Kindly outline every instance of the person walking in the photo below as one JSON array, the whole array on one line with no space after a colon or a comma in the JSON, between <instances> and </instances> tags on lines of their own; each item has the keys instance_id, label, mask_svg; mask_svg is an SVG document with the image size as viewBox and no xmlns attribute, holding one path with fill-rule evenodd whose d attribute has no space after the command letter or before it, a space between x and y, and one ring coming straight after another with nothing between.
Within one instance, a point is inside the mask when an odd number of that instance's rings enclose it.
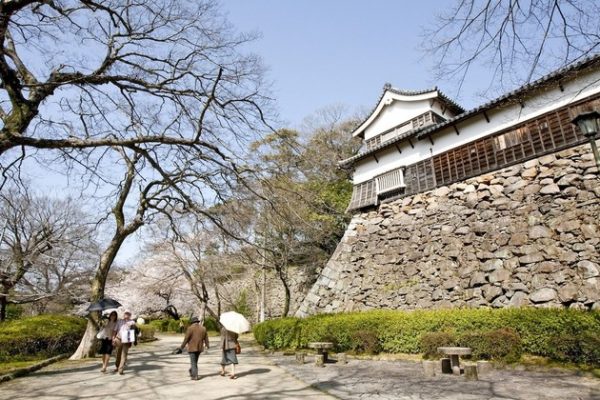
<instances>
[{"instance_id":1,"label":"person walking","mask_svg":"<svg viewBox=\"0 0 600 400\"><path fill-rule=\"evenodd\" d=\"M187 329L184 339L180 347L181 351L187 345L188 353L190 357L190 364L191 366L189 370L190 376L192 380L199 380L198 373L198 363L199 357L204 348L209 349L209 343L207 331L200 323L199 319L196 317L192 317L190 321L190 325Z\"/></svg>"},{"instance_id":2,"label":"person walking","mask_svg":"<svg viewBox=\"0 0 600 400\"><path fill-rule=\"evenodd\" d=\"M113 342L116 348L116 359L114 372L119 372L122 376L124 373L124 368L126 364L129 350L132 344L137 345L137 333L136 335L137 328L134 322L131 318L131 311L125 311L123 319L118 320L117 325L117 329L114 337L113 338Z\"/></svg>"},{"instance_id":3,"label":"person walking","mask_svg":"<svg viewBox=\"0 0 600 400\"><path fill-rule=\"evenodd\" d=\"M102 354L102 365L101 372L104 373L106 372L111 354L113 349L113 339L116 333L117 329L117 321L118 317L116 311L112 311L109 315L108 320L104 327L100 331L97 337L101 340L99 354Z\"/></svg>"},{"instance_id":4,"label":"person walking","mask_svg":"<svg viewBox=\"0 0 600 400\"><path fill-rule=\"evenodd\" d=\"M238 363L236 352L236 350L239 346L238 338L238 334L234 332L229 331L224 327L222 327L220 332L221 338L222 359L221 364L221 376L226 376L226 372L225 369L226 365L231 365L231 372L230 379L237 379L235 372L235 367Z\"/></svg>"}]
</instances>

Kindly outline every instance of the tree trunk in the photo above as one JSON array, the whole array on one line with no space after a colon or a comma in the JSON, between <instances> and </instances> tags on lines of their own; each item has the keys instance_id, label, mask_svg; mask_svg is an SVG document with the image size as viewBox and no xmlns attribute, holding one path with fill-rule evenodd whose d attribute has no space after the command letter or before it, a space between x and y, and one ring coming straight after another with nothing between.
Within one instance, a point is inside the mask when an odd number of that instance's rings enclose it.
<instances>
[{"instance_id":1,"label":"tree trunk","mask_svg":"<svg viewBox=\"0 0 600 400\"><path fill-rule=\"evenodd\" d=\"M8 300L8 291L7 289L3 287L0 293L0 322L1 322L5 321L6 317L6 311Z\"/></svg>"},{"instance_id":2,"label":"tree trunk","mask_svg":"<svg viewBox=\"0 0 600 400\"><path fill-rule=\"evenodd\" d=\"M284 268L282 267L278 267L277 269L279 277L281 281L284 288L284 292L285 296L284 301L283 317L287 317L289 313L290 306L291 300L291 292L285 275Z\"/></svg>"},{"instance_id":3,"label":"tree trunk","mask_svg":"<svg viewBox=\"0 0 600 400\"><path fill-rule=\"evenodd\" d=\"M117 231L113 237L110 244L102 254L98 268L92 281L91 302L95 302L103 298L107 277L113 262L121 246L128 235ZM96 344L96 336L98 332L101 312L90 313L88 319L88 323L83 337L76 351L70 358L70 360L77 360L95 356Z\"/></svg>"},{"instance_id":4,"label":"tree trunk","mask_svg":"<svg viewBox=\"0 0 600 400\"><path fill-rule=\"evenodd\" d=\"M217 284L214 281L213 285L214 284L215 297L217 305L217 311L218 315L221 315L221 300Z\"/></svg>"}]
</instances>

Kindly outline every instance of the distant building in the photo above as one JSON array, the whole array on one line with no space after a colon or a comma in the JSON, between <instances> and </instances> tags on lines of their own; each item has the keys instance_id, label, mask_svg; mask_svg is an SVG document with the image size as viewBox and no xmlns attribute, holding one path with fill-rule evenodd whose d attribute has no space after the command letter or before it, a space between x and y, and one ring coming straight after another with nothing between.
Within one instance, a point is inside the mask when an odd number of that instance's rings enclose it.
<instances>
[{"instance_id":1,"label":"distant building","mask_svg":"<svg viewBox=\"0 0 600 400\"><path fill-rule=\"evenodd\" d=\"M363 146L358 154L341 162L341 167L353 167L353 196L347 211L356 211L404 196L422 192L566 148L584 143L586 139L570 122L577 110L594 107L600 109L600 56L594 56L551 74L471 110L466 111L436 88L417 92L401 91L386 84L377 105L368 117L354 130L353 135L363 139Z\"/></svg>"}]
</instances>

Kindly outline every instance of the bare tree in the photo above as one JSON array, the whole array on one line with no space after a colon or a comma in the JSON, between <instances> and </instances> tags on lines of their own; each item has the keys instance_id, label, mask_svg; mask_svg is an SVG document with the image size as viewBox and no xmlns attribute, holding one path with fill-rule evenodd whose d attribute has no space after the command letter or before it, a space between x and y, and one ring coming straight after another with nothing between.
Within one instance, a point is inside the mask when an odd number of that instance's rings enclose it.
<instances>
[{"instance_id":1,"label":"bare tree","mask_svg":"<svg viewBox=\"0 0 600 400\"><path fill-rule=\"evenodd\" d=\"M600 50L600 25L598 19L600 4L594 0L457 0L454 7L440 16L435 27L424 34L425 49L438 57L438 78L458 78L459 90L473 65L480 63L487 66L493 73L490 83L492 89L506 89L496 86L523 84L543 74L594 53Z\"/></svg>"},{"instance_id":2,"label":"bare tree","mask_svg":"<svg viewBox=\"0 0 600 400\"><path fill-rule=\"evenodd\" d=\"M175 214L193 212L214 226L225 229L210 207L231 197L254 172L242 167L247 143L269 127L262 112L268 100L262 94L262 69L256 56L243 54L242 47L252 36L236 34L219 13L216 2L209 0L182 1L172 0L16 0L0 4L0 114L3 124L0 130L0 166L5 181L19 178L26 157L49 163L72 177L79 176L84 187L93 189L104 204L112 202L104 221L114 229L103 249L92 285L90 301L103 297L107 275L124 241L160 214L171 220ZM74 358L92 355L98 315L92 315L82 342Z\"/></svg>"},{"instance_id":3,"label":"bare tree","mask_svg":"<svg viewBox=\"0 0 600 400\"><path fill-rule=\"evenodd\" d=\"M18 188L13 187L6 193L0 193L0 224L2 228L0 243L0 321L5 320L7 303L28 303L55 296L60 291L67 288L67 283L75 278L73 269L68 266L62 270L60 264L52 258L63 252L73 252L90 242L87 238L91 236L93 230L86 222L86 218L71 199L58 200L32 194L24 187ZM47 276L43 278L45 286L40 287L33 283L40 274ZM17 293L13 293L19 284L22 290ZM52 273L57 268L57 274Z\"/></svg>"}]
</instances>

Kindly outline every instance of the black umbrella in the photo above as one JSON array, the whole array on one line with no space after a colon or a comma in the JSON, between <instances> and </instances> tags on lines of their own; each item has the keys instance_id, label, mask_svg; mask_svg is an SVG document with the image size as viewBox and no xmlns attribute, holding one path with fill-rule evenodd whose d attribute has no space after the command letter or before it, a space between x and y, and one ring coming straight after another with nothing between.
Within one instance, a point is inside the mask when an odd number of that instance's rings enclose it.
<instances>
[{"instance_id":1,"label":"black umbrella","mask_svg":"<svg viewBox=\"0 0 600 400\"><path fill-rule=\"evenodd\" d=\"M105 298L91 304L90 305L87 309L88 312L99 311L104 311L102 310L117 308L121 306L121 303L113 299L107 298Z\"/></svg>"}]
</instances>

